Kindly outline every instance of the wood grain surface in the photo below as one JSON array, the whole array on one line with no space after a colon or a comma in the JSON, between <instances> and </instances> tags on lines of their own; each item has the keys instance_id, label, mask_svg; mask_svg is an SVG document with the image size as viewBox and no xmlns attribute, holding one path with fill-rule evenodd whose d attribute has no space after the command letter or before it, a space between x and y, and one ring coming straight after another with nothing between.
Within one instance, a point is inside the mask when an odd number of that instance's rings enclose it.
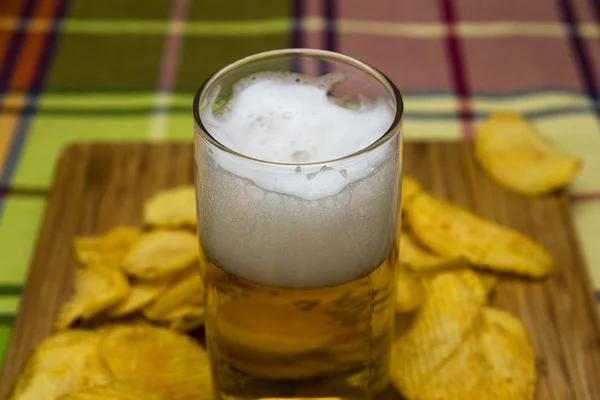
<instances>
[{"instance_id":1,"label":"wood grain surface","mask_svg":"<svg viewBox=\"0 0 600 400\"><path fill-rule=\"evenodd\" d=\"M569 400L600 399L600 329L592 287L587 269L584 264L569 212L567 197L561 192L542 198L526 198L503 189L486 177L473 161L470 143L424 143L409 142L404 145L404 172L415 177L430 191L462 205L487 218L518 230L535 238L548 248L556 259L558 266L556 273L550 278L541 282L506 279L500 284L492 303L515 314L523 321L531 335L537 356L538 378L537 399ZM72 253L72 238L78 235L99 234L119 224L140 224L143 201L158 190L181 184L193 183L193 156L191 143L152 144L148 143L74 145L65 150L58 166L14 329L0 384L0 399L6 399L17 375L30 352L50 331L60 306L71 293L73 273L76 263Z\"/></svg>"}]
</instances>

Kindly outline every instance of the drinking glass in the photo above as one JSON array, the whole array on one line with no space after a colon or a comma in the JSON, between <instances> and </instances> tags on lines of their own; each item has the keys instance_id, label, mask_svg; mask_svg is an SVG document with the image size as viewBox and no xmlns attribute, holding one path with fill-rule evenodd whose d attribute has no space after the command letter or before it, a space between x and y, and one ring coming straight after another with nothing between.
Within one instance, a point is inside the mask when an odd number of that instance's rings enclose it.
<instances>
[{"instance_id":1,"label":"drinking glass","mask_svg":"<svg viewBox=\"0 0 600 400\"><path fill-rule=\"evenodd\" d=\"M401 172L401 125L403 106L399 91L386 76L370 65L342 54L310 49L283 49L252 55L226 66L213 74L198 90L193 103L195 151L195 178L202 273L205 292L205 330L216 399L240 399L314 397L335 397L347 399L370 399L378 395L387 385L393 335L395 284ZM296 77L297 82L326 87L328 100L359 114L361 108L376 105L388 107L391 123L368 146L337 158L315 162L272 162L237 151L214 135L214 123L235 106L236 84L270 76Z\"/></svg>"}]
</instances>

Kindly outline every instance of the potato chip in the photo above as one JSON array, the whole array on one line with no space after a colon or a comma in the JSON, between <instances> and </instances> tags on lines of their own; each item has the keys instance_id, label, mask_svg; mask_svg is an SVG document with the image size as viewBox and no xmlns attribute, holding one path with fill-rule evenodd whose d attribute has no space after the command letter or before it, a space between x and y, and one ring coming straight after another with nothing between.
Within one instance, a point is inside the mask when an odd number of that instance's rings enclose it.
<instances>
[{"instance_id":1,"label":"potato chip","mask_svg":"<svg viewBox=\"0 0 600 400\"><path fill-rule=\"evenodd\" d=\"M475 325L481 314L481 310L487 299L487 294L483 288L479 279L472 271L466 270L443 272L423 281L426 291L425 301L417 312L413 321L394 343L391 375L394 386L409 398L417 398L420 388L461 344Z\"/></svg>"},{"instance_id":2,"label":"potato chip","mask_svg":"<svg viewBox=\"0 0 600 400\"><path fill-rule=\"evenodd\" d=\"M465 257L472 265L498 272L514 273L531 277L544 277L552 271L554 263L552 256L543 247L526 236L510 229L485 220L457 206L443 200L437 199L425 193L421 193L412 200L407 208L407 218L413 234L422 243L437 254L448 257Z\"/></svg>"},{"instance_id":3,"label":"potato chip","mask_svg":"<svg viewBox=\"0 0 600 400\"><path fill-rule=\"evenodd\" d=\"M104 314L104 316L111 317L120 317L136 311L144 307L152 302L164 293L172 282L172 277L163 277L151 280L135 280L130 284L131 290L126 299L107 310Z\"/></svg>"},{"instance_id":4,"label":"potato chip","mask_svg":"<svg viewBox=\"0 0 600 400\"><path fill-rule=\"evenodd\" d=\"M204 307L196 305L184 305L172 311L165 316L164 320L167 321L167 326L171 329L179 331L189 331L203 325L204 321Z\"/></svg>"},{"instance_id":5,"label":"potato chip","mask_svg":"<svg viewBox=\"0 0 600 400\"><path fill-rule=\"evenodd\" d=\"M411 176L404 175L402 179L401 199L402 201L402 209L404 209L406 205L415 195L419 193L423 190L421 186L415 179L410 177Z\"/></svg>"},{"instance_id":6,"label":"potato chip","mask_svg":"<svg viewBox=\"0 0 600 400\"><path fill-rule=\"evenodd\" d=\"M425 295L423 286L419 278L415 276L412 272L401 266L397 268L397 281L396 294L395 311L401 313L407 313L415 310L422 304Z\"/></svg>"},{"instance_id":7,"label":"potato chip","mask_svg":"<svg viewBox=\"0 0 600 400\"><path fill-rule=\"evenodd\" d=\"M76 320L80 318L88 320L126 299L130 292L130 287L127 280L122 271L112 265L100 264L91 264L83 268L77 268L75 272L74 292L70 299L61 308L59 315L55 324L55 328L59 330L65 329L72 325Z\"/></svg>"},{"instance_id":8,"label":"potato chip","mask_svg":"<svg viewBox=\"0 0 600 400\"><path fill-rule=\"evenodd\" d=\"M175 311L187 305L203 306L204 298L204 293L202 280L200 276L199 268L191 267L181 273L172 285L153 302L143 309L144 316L150 320L157 321L161 321L170 320L169 315Z\"/></svg>"},{"instance_id":9,"label":"potato chip","mask_svg":"<svg viewBox=\"0 0 600 400\"><path fill-rule=\"evenodd\" d=\"M181 270L197 262L199 251L199 247L197 238L195 234L187 231L156 230L143 235L130 250L125 257L122 263L123 270L128 274L143 279L153 279L168 275Z\"/></svg>"},{"instance_id":10,"label":"potato chip","mask_svg":"<svg viewBox=\"0 0 600 400\"><path fill-rule=\"evenodd\" d=\"M100 385L110 382L113 378L110 372L102 363L98 353L98 347L101 337L100 333L75 329L51 335L41 342L27 361L16 383L10 400L53 400L66 393L96 385Z\"/></svg>"},{"instance_id":11,"label":"potato chip","mask_svg":"<svg viewBox=\"0 0 600 400\"><path fill-rule=\"evenodd\" d=\"M501 185L520 193L530 195L537 195L549 192L566 185L581 167L581 161L575 157L567 154L555 144L542 136L536 127L519 114L507 112L499 112L486 119L478 129L474 147L475 157L486 172Z\"/></svg>"},{"instance_id":12,"label":"potato chip","mask_svg":"<svg viewBox=\"0 0 600 400\"><path fill-rule=\"evenodd\" d=\"M482 271L478 271L477 274L484 288L484 289L488 294L492 292L495 288L497 284L498 280L498 278L492 274L488 272Z\"/></svg>"},{"instance_id":13,"label":"potato chip","mask_svg":"<svg viewBox=\"0 0 600 400\"><path fill-rule=\"evenodd\" d=\"M118 265L123 259L131 247L142 235L142 231L136 227L123 226L115 228L100 236L84 237L79 237L75 238L74 243L75 254L79 262L85 265L92 263L111 263Z\"/></svg>"},{"instance_id":14,"label":"potato chip","mask_svg":"<svg viewBox=\"0 0 600 400\"><path fill-rule=\"evenodd\" d=\"M448 360L421 388L417 396L409 398L423 400L457 399L526 400L534 399L536 374L535 369L535 358L528 338L520 322L514 317L503 311L487 307L483 309L483 321Z\"/></svg>"},{"instance_id":15,"label":"potato chip","mask_svg":"<svg viewBox=\"0 0 600 400\"><path fill-rule=\"evenodd\" d=\"M448 268L452 268L458 264L462 264L463 258L459 256L457 257L451 256L447 257L439 256L429 252L421 247L408 233L403 232L400 236L400 241L399 260L401 264L417 272L425 272L436 271Z\"/></svg>"},{"instance_id":16,"label":"potato chip","mask_svg":"<svg viewBox=\"0 0 600 400\"><path fill-rule=\"evenodd\" d=\"M96 386L67 394L67 395L61 397L57 400L166 400L162 396L134 382L113 382L106 385Z\"/></svg>"},{"instance_id":17,"label":"potato chip","mask_svg":"<svg viewBox=\"0 0 600 400\"><path fill-rule=\"evenodd\" d=\"M99 351L108 368L113 374L116 380L136 381L163 396L168 400L213 399L208 355L202 348L188 336L163 328L140 324L132 325L114 325L104 336L99 345Z\"/></svg>"},{"instance_id":18,"label":"potato chip","mask_svg":"<svg viewBox=\"0 0 600 400\"><path fill-rule=\"evenodd\" d=\"M191 186L181 186L158 192L145 202L143 219L145 224L150 226L170 228L188 227L195 228L197 224L195 188L192 184Z\"/></svg>"}]
</instances>

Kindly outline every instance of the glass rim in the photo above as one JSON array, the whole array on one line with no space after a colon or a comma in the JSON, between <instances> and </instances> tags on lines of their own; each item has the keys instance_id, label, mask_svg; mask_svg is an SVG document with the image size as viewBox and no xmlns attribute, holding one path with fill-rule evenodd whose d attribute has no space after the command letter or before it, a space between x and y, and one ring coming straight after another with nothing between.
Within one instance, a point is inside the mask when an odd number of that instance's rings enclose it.
<instances>
[{"instance_id":1,"label":"glass rim","mask_svg":"<svg viewBox=\"0 0 600 400\"><path fill-rule=\"evenodd\" d=\"M333 163L353 158L375 149L388 142L395 135L402 120L404 109L403 99L399 90L391 80L384 73L367 63L343 54L326 50L302 48L288 48L261 52L242 58L219 69L204 81L195 94L193 102L193 114L195 133L219 149L234 156L259 163L283 166L307 166ZM374 77L390 91L396 102L394 118L389 128L374 142L368 146L357 151L334 159L315 162L303 163L279 162L260 159L240 153L226 146L213 137L209 131L204 125L200 113L200 104L208 88L221 77L231 71L249 63L260 60L284 56L305 55L332 59L350 64L368 73Z\"/></svg>"}]
</instances>

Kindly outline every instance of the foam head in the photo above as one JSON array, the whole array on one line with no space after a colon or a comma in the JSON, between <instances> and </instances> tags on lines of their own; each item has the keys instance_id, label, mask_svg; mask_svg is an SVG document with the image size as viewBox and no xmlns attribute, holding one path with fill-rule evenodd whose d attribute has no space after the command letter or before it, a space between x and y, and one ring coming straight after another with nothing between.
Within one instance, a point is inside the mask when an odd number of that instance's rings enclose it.
<instances>
[{"instance_id":1,"label":"foam head","mask_svg":"<svg viewBox=\"0 0 600 400\"><path fill-rule=\"evenodd\" d=\"M331 74L317 79L295 74L262 73L246 78L234 86L229 101L215 113L210 105L201 110L201 118L209 133L223 145L240 154L272 163L258 162L226 152L207 142L204 148L204 186L200 192L202 239L206 254L227 271L251 281L271 286L301 288L329 286L349 281L369 272L386 258L394 240L399 155L398 138L354 157L344 157L363 150L386 133L393 121L394 113L389 104L382 100L358 103L351 107L344 106L343 102L328 96L329 87L344 78L337 74Z\"/></svg>"}]
</instances>

